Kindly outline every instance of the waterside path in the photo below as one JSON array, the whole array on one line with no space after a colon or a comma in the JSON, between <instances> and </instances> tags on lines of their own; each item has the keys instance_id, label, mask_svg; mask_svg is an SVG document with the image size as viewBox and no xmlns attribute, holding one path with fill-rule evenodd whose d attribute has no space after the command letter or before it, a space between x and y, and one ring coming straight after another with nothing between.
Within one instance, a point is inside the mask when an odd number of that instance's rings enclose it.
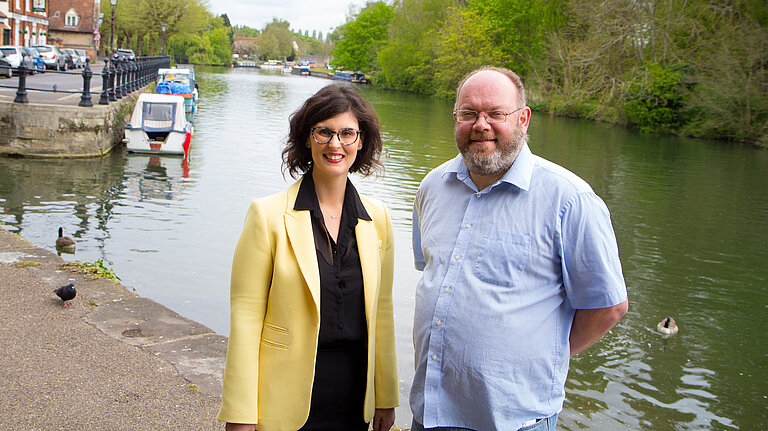
<instances>
[{"instance_id":1,"label":"waterside path","mask_svg":"<svg viewBox=\"0 0 768 431\"><path fill-rule=\"evenodd\" d=\"M197 323L180 316L157 303L140 297L124 286L105 279L89 280L82 275L62 268L63 260L53 252L39 248L0 227L0 315L3 323L0 327L0 403L5 407L0 419L0 429L171 429L220 430L224 426L215 419L221 395L221 375L224 365L226 338ZM69 307L64 307L52 289L70 282L75 282L78 294Z\"/></svg>"}]
</instances>

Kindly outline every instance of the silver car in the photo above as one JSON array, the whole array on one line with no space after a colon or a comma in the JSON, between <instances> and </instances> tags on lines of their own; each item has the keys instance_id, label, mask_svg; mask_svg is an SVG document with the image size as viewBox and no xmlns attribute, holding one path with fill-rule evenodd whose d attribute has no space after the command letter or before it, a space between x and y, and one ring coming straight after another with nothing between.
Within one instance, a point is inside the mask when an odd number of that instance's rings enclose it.
<instances>
[{"instance_id":1,"label":"silver car","mask_svg":"<svg viewBox=\"0 0 768 431\"><path fill-rule=\"evenodd\" d=\"M84 66L84 62L82 61L80 57L74 49L68 48L62 48L61 50L70 56L72 62L70 66L75 69L80 68Z\"/></svg>"},{"instance_id":2,"label":"silver car","mask_svg":"<svg viewBox=\"0 0 768 431\"><path fill-rule=\"evenodd\" d=\"M17 68L23 65L32 73L36 72L33 58L22 47L6 45L7 46L0 46L0 50L4 55L5 59L11 63L12 67Z\"/></svg>"},{"instance_id":3,"label":"silver car","mask_svg":"<svg viewBox=\"0 0 768 431\"><path fill-rule=\"evenodd\" d=\"M1 50L0 53L0 76L4 76L8 78L12 78L12 66L10 62L6 59L5 59L4 55Z\"/></svg>"},{"instance_id":4,"label":"silver car","mask_svg":"<svg viewBox=\"0 0 768 431\"><path fill-rule=\"evenodd\" d=\"M53 45L37 45L34 46L42 56L47 68L49 69L62 70L66 71L68 68L64 54L60 51L58 47Z\"/></svg>"},{"instance_id":5,"label":"silver car","mask_svg":"<svg viewBox=\"0 0 768 431\"><path fill-rule=\"evenodd\" d=\"M90 60L89 56L85 50L78 49L80 50L75 50L79 57L80 57L81 63L84 66L86 63L87 62L91 61Z\"/></svg>"}]
</instances>

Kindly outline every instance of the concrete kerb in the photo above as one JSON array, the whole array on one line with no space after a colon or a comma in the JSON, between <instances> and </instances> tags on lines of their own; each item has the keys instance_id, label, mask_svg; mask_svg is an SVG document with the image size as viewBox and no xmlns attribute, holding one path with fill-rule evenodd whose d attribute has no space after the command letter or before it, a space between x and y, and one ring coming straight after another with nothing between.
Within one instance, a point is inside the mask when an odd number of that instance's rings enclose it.
<instances>
[{"instance_id":1,"label":"concrete kerb","mask_svg":"<svg viewBox=\"0 0 768 431\"><path fill-rule=\"evenodd\" d=\"M0 226L0 265L11 265L25 268L31 275L49 285L52 290L73 280L79 293L75 300L88 305L84 320L104 333L124 343L134 346L147 353L155 355L172 364L181 376L189 382L191 386L205 395L220 398L226 349L227 338L216 334L205 326L186 318L155 302L138 296L130 289L106 279L91 280L80 274L62 268L64 261L54 252L39 248L20 237L7 231ZM58 300L51 291L52 298Z\"/></svg>"}]
</instances>

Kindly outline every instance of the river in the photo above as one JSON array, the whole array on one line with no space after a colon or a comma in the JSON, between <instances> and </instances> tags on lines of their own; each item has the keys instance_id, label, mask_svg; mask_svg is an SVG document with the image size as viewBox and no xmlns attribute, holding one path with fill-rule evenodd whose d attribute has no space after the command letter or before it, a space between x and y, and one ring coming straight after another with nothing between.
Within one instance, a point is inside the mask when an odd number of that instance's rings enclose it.
<instances>
[{"instance_id":1,"label":"river","mask_svg":"<svg viewBox=\"0 0 768 431\"><path fill-rule=\"evenodd\" d=\"M533 152L568 168L589 182L610 208L630 297L630 311L604 339L572 360L565 407L559 419L559 430L639 430L762 429L768 418L768 251L768 152L731 143L639 134L619 127L534 114L529 132ZM59 225L78 242L76 254L61 256L67 261L101 259L140 295L152 299L226 336L228 332L228 283L232 253L250 200L285 188L293 179L282 177L280 149L288 130L288 116L312 93L331 82L319 78L277 74L257 70L198 67L197 76L201 93L188 164L177 158L128 155L119 150L99 160L45 160L0 158L0 223L38 246L52 250ZM360 192L382 199L392 211L396 244L395 312L402 401L396 424L406 427L410 422L407 393L412 376L413 350L411 339L414 287L420 274L413 269L410 238L411 204L420 180L428 171L457 154L452 132L451 102L364 87L361 92L375 105L383 126L386 170L377 178L352 177ZM678 320L680 334L664 340L654 327L667 314Z\"/></svg>"}]
</instances>

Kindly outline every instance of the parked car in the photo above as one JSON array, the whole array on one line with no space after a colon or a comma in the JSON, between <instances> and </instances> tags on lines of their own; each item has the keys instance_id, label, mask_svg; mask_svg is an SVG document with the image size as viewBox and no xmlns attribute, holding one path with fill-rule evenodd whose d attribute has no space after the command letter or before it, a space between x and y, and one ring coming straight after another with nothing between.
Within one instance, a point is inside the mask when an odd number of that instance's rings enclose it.
<instances>
[{"instance_id":1,"label":"parked car","mask_svg":"<svg viewBox=\"0 0 768 431\"><path fill-rule=\"evenodd\" d=\"M76 52L79 56L81 60L81 62L83 66L88 62L90 62L90 58L86 51L84 50L76 50Z\"/></svg>"},{"instance_id":2,"label":"parked car","mask_svg":"<svg viewBox=\"0 0 768 431\"><path fill-rule=\"evenodd\" d=\"M4 46L0 46L0 51L2 51L5 57L12 65L12 67L17 68L23 65L34 72L34 63L32 58L23 48L19 46L14 46L6 45Z\"/></svg>"},{"instance_id":3,"label":"parked car","mask_svg":"<svg viewBox=\"0 0 768 431\"><path fill-rule=\"evenodd\" d=\"M135 56L134 52L130 49L117 49L115 52L115 58L126 58L130 60L134 60Z\"/></svg>"},{"instance_id":4,"label":"parked car","mask_svg":"<svg viewBox=\"0 0 768 431\"><path fill-rule=\"evenodd\" d=\"M4 76L8 78L11 78L13 73L12 68L12 64L5 57L1 50L0 52L0 76Z\"/></svg>"},{"instance_id":5,"label":"parked car","mask_svg":"<svg viewBox=\"0 0 768 431\"><path fill-rule=\"evenodd\" d=\"M78 62L79 56L71 49L65 48L61 48L61 51L64 55L68 65L69 69L75 69L79 67Z\"/></svg>"},{"instance_id":6,"label":"parked car","mask_svg":"<svg viewBox=\"0 0 768 431\"><path fill-rule=\"evenodd\" d=\"M46 69L45 63L41 55L35 48L31 47L24 47L23 49L27 51L28 54L32 57L34 66L37 73L44 73Z\"/></svg>"},{"instance_id":7,"label":"parked car","mask_svg":"<svg viewBox=\"0 0 768 431\"><path fill-rule=\"evenodd\" d=\"M47 68L57 70L68 70L68 65L64 55L57 46L51 45L37 45L34 46L42 56Z\"/></svg>"}]
</instances>

